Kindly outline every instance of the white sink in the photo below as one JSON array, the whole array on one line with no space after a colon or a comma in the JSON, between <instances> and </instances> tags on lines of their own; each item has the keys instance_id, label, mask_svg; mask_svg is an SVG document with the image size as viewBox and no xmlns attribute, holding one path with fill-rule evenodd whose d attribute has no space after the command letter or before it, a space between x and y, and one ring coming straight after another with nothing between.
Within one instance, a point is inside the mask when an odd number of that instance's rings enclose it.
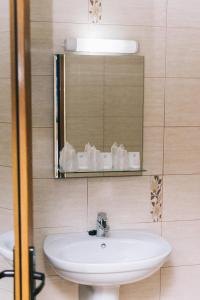
<instances>
[{"instance_id":1,"label":"white sink","mask_svg":"<svg viewBox=\"0 0 200 300\"><path fill-rule=\"evenodd\" d=\"M1 255L8 261L10 265L13 265L13 257L14 239L14 235L13 231L9 231L11 232L7 232L1 235L0 236L0 255Z\"/></svg>"},{"instance_id":2,"label":"white sink","mask_svg":"<svg viewBox=\"0 0 200 300\"><path fill-rule=\"evenodd\" d=\"M100 299L109 300L114 300L118 299L120 285L135 282L150 276L160 268L167 259L172 249L168 242L159 236L151 233L140 231L114 231L109 233L108 237L104 238L99 238L95 236L91 237L86 233L81 233L52 235L47 237L44 243L44 251L49 261L56 273L65 279L87 286L87 288L81 288L80 299L96 300Z\"/></svg>"}]
</instances>

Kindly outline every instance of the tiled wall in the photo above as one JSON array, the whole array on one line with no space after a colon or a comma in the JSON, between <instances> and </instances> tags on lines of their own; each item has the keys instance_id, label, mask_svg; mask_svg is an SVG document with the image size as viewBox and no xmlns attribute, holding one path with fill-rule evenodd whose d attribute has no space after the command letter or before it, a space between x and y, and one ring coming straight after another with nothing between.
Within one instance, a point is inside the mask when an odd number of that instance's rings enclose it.
<instances>
[{"instance_id":1,"label":"tiled wall","mask_svg":"<svg viewBox=\"0 0 200 300\"><path fill-rule=\"evenodd\" d=\"M13 215L12 192L12 180L11 157L11 103L10 74L9 44L9 0L1 0L0 3L0 234L13 229ZM0 299L4 299L9 300L13 299L12 287L13 283L13 279L5 279L0 281ZM0 271L11 268L5 260L0 256Z\"/></svg>"},{"instance_id":2,"label":"tiled wall","mask_svg":"<svg viewBox=\"0 0 200 300\"><path fill-rule=\"evenodd\" d=\"M71 231L79 231L94 227L97 211L102 210L108 212L111 229L142 228L161 234L170 241L174 249L170 260L158 273L146 280L133 285L128 285L121 288L120 300L138 299L143 300L198 300L200 296L199 282L200 278L200 183L200 62L200 2L196 0L102 0L94 1L95 7L87 0L32 0L31 13L32 39L33 124L34 176L34 200L35 244L37 248L37 270L45 270L48 276L46 289L37 299L78 300L78 290L76 285L60 279L46 264L42 252L42 241L47 234ZM129 178L80 179L58 181L53 179L53 52L63 52L64 39L69 36L126 39L137 39L140 43L140 54L145 56L145 92L144 145L144 167L147 171L144 176ZM0 147L0 165L10 166L9 156L5 149L10 128L8 123L0 125L1 142ZM7 103L0 110L1 118L9 120ZM8 42L4 33L0 33L3 43L3 54L7 49ZM0 67L4 66L5 74L9 74L5 59L0 62ZM9 206L10 200L7 196L5 203ZM5 190L7 181L3 185Z\"/></svg>"},{"instance_id":3,"label":"tiled wall","mask_svg":"<svg viewBox=\"0 0 200 300\"><path fill-rule=\"evenodd\" d=\"M146 300L184 300L200 298L199 282L200 278L200 204L200 63L200 4L198 0L112 0L92 1L93 5L86 0L69 1L63 0L32 0L32 45L34 153L34 199L35 235L39 251L38 260L39 269L44 267L48 275L48 288L41 294L40 299L54 298L59 299L77 300L77 285L61 281L44 262L41 249L43 237L50 233L83 230L94 227L97 211L104 210L108 212L111 229L144 228L161 234L172 243L174 249L171 259L162 270L149 279L134 285L128 285L121 288L121 300L139 299ZM53 138L52 119L52 86L53 64L52 54L63 51L64 39L69 36L126 39L137 39L140 43L140 54L145 56L145 92L144 145L144 167L147 171L143 177L124 178L86 179L59 181L53 180L52 159Z\"/></svg>"}]
</instances>

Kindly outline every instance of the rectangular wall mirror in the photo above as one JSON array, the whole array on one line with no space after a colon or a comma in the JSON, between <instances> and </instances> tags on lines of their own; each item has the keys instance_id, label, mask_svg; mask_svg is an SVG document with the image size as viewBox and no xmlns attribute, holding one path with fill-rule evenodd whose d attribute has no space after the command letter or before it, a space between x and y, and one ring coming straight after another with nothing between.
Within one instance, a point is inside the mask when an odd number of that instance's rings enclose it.
<instances>
[{"instance_id":1,"label":"rectangular wall mirror","mask_svg":"<svg viewBox=\"0 0 200 300\"><path fill-rule=\"evenodd\" d=\"M55 178L80 177L117 176L142 175L143 159L143 116L144 94L144 57L136 55L85 55L69 52L70 53L54 55L54 130Z\"/></svg>"}]
</instances>

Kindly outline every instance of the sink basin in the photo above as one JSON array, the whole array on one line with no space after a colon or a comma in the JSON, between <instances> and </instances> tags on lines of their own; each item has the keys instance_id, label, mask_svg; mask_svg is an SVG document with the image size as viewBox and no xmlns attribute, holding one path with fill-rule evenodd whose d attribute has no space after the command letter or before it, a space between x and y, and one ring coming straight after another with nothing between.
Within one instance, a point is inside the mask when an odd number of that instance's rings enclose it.
<instances>
[{"instance_id":1,"label":"sink basin","mask_svg":"<svg viewBox=\"0 0 200 300\"><path fill-rule=\"evenodd\" d=\"M5 233L1 235L0 236L0 255L1 255L8 261L10 265L13 265L13 257L14 239L14 235L13 231L12 231Z\"/></svg>"},{"instance_id":2,"label":"sink basin","mask_svg":"<svg viewBox=\"0 0 200 300\"><path fill-rule=\"evenodd\" d=\"M80 299L114 299L118 299L119 290L119 286L123 284L132 283L143 279L150 276L160 268L170 255L172 249L168 242L159 236L151 233L140 231L114 231L109 233L108 237L104 238L99 238L95 236L91 237L86 233L81 233L52 235L47 237L44 243L44 252L56 273L63 278L89 287L84 291L82 287L82 292L85 296L80 295Z\"/></svg>"}]
</instances>

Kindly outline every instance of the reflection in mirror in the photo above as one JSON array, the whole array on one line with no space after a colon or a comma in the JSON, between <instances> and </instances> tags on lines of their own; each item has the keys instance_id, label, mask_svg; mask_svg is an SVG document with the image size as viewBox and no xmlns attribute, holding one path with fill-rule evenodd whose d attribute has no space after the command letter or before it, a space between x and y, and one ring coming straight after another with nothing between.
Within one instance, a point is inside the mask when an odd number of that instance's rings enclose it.
<instances>
[{"instance_id":1,"label":"reflection in mirror","mask_svg":"<svg viewBox=\"0 0 200 300\"><path fill-rule=\"evenodd\" d=\"M55 72L55 123L55 177L60 178L66 177L109 176L138 175L141 174L142 168L143 144L143 117L144 83L144 57L135 55L79 55L73 52L61 55L56 55L54 68Z\"/></svg>"},{"instance_id":2,"label":"reflection in mirror","mask_svg":"<svg viewBox=\"0 0 200 300\"><path fill-rule=\"evenodd\" d=\"M12 190L12 161L11 154L12 150L11 139L11 128L12 124L11 113L11 88L10 55L10 47L9 49L10 41L9 14L9 0L1 0L0 3L0 243L2 246L2 241L7 233L13 230L13 213ZM13 282L13 278L5 278L0 281L0 299L4 299L9 300L14 299ZM7 253L0 251L0 272L12 269L12 261ZM9 249L12 256L12 247Z\"/></svg>"}]
</instances>

